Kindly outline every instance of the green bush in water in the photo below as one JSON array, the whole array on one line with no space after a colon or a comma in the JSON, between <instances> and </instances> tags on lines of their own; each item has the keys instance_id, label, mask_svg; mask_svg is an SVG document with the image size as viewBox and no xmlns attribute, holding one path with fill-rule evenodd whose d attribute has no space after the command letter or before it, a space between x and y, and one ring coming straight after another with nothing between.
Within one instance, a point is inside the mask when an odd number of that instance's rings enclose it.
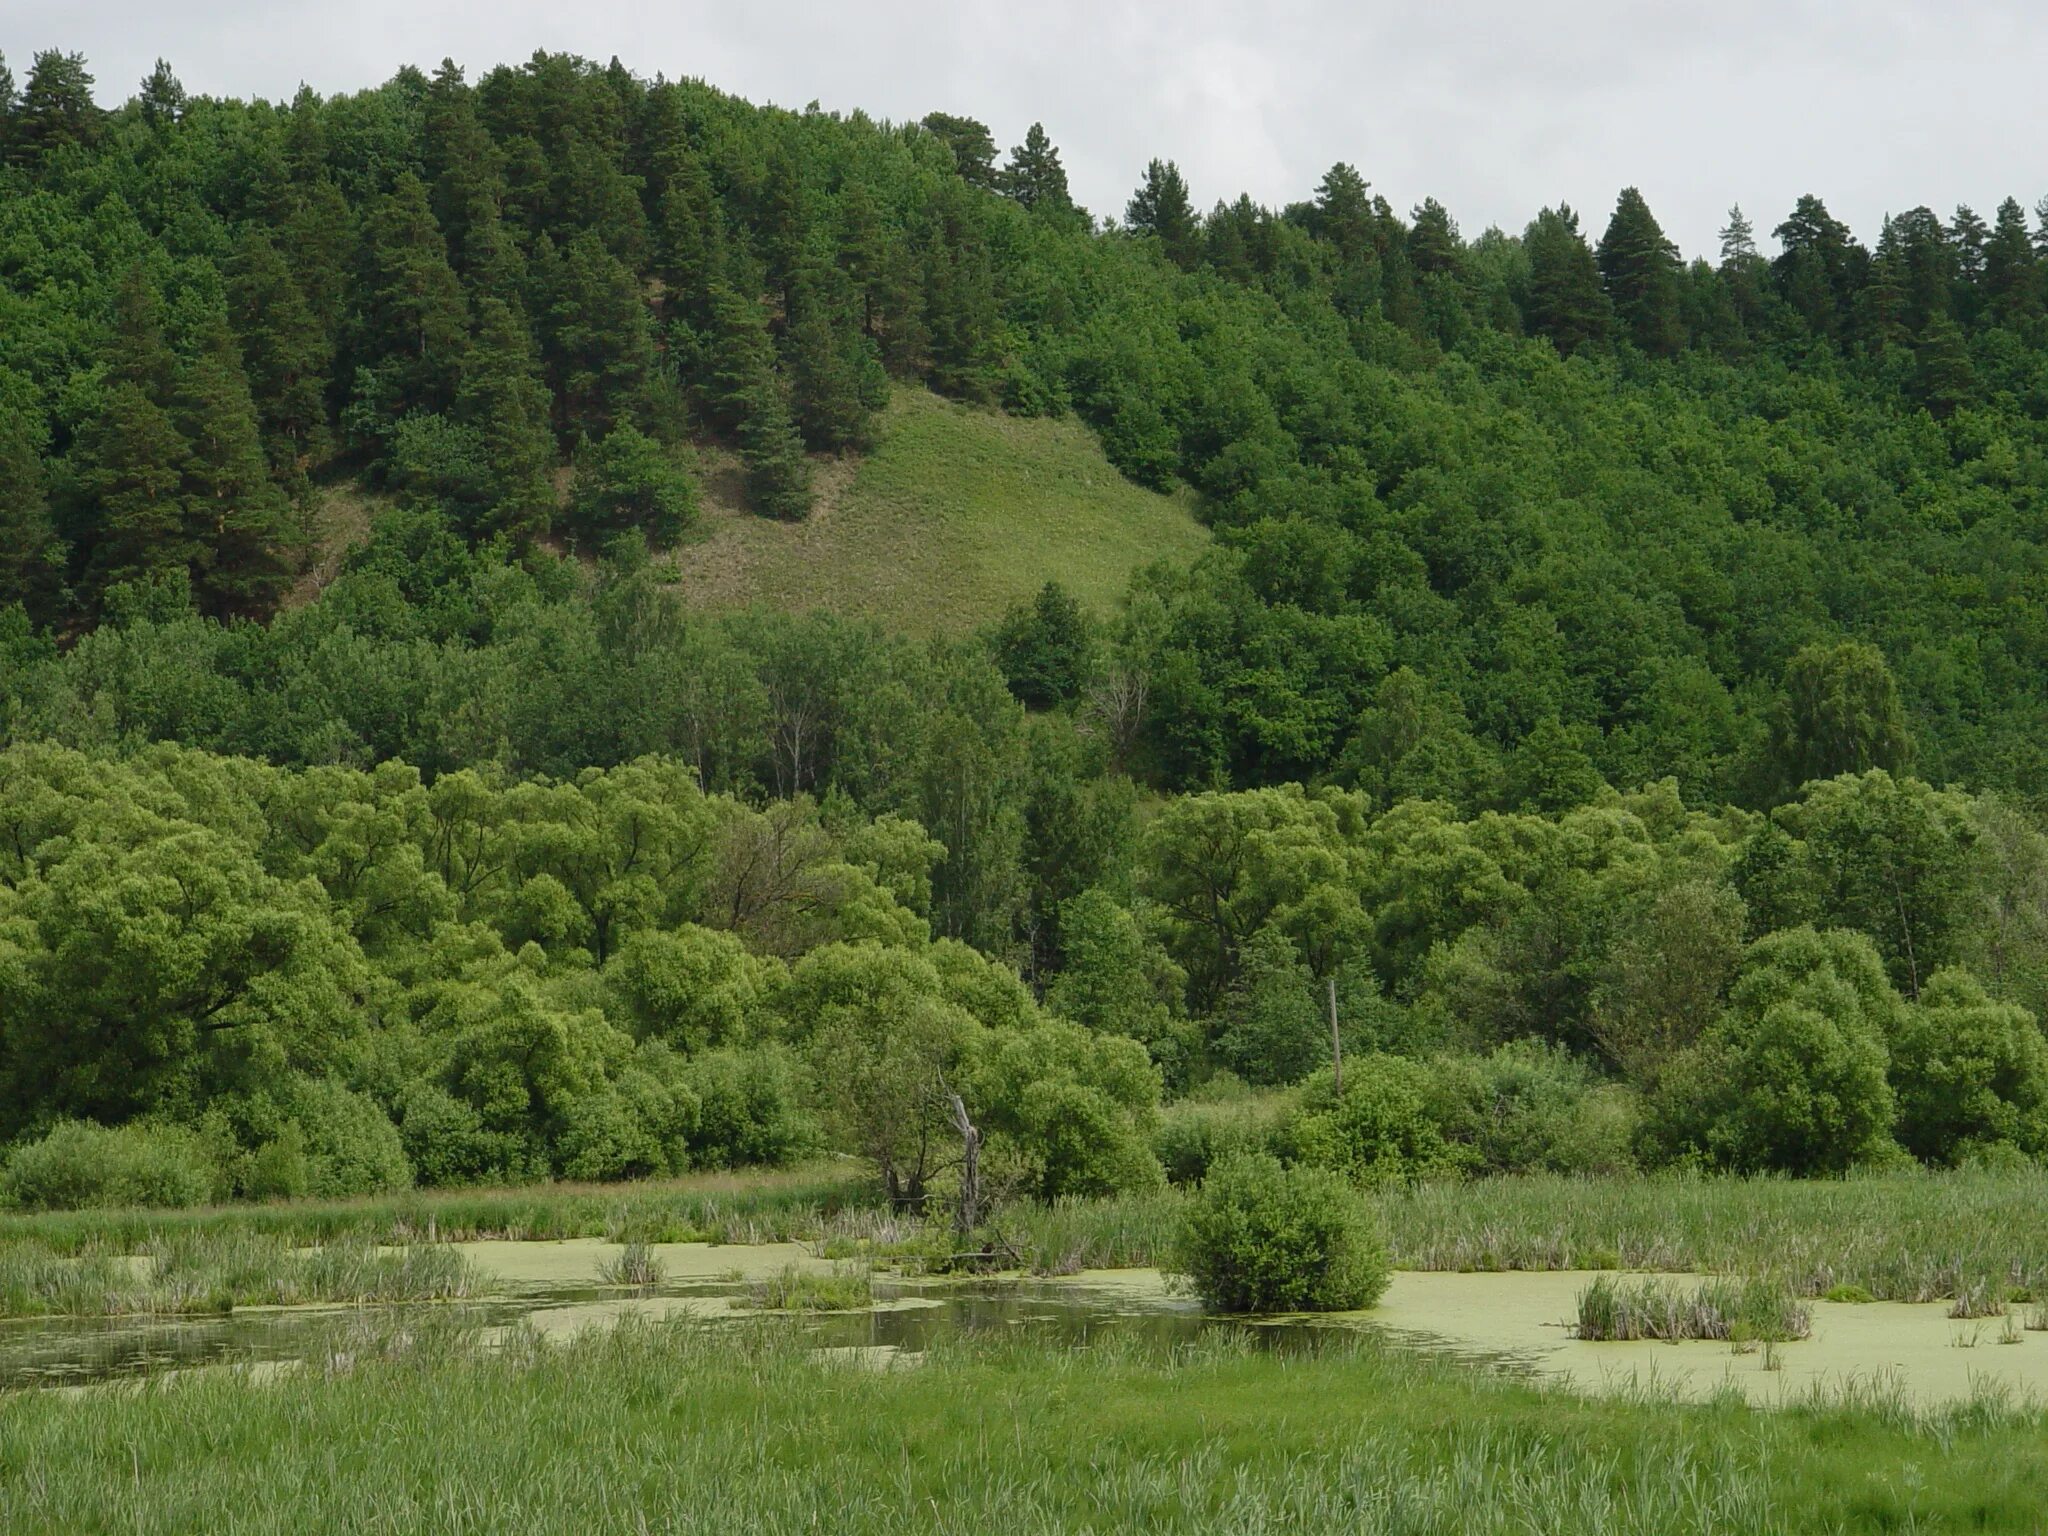
<instances>
[{"instance_id":1,"label":"green bush in water","mask_svg":"<svg viewBox=\"0 0 2048 1536\"><path fill-rule=\"evenodd\" d=\"M184 1207L205 1203L215 1195L221 1174L195 1134L180 1128L137 1123L113 1128L83 1121L63 1121L38 1140L16 1146L0 1166L0 1204L23 1210L58 1210L126 1206Z\"/></svg>"},{"instance_id":2,"label":"green bush in water","mask_svg":"<svg viewBox=\"0 0 2048 1536\"><path fill-rule=\"evenodd\" d=\"M1349 1310L1372 1306L1385 1290L1390 1269L1386 1245L1373 1216L1340 1177L1324 1169L1284 1166L1268 1153L1246 1153L1227 1158L1214 1167L1190 1207L1176 1247L1173 1263L1210 1307L1227 1312L1323 1311Z\"/></svg>"}]
</instances>

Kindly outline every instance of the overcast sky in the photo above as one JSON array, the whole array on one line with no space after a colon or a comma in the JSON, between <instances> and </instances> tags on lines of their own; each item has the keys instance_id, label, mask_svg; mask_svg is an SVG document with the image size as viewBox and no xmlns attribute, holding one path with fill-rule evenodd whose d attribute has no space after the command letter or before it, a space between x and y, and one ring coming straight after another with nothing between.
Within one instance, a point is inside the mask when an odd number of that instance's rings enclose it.
<instances>
[{"instance_id":1,"label":"overcast sky","mask_svg":"<svg viewBox=\"0 0 2048 1536\"><path fill-rule=\"evenodd\" d=\"M2029 207L2048 190L2048 144L2040 95L2048 63L2048 7L2011 0L1684 0L1423 0L1280 0L1267 4L872 0L724 0L324 0L0 0L0 47L21 78L35 49L85 51L107 103L127 96L158 54L169 58L190 92L288 97L302 81L325 93L377 84L407 62L429 67L449 55L476 75L541 48L622 60L640 75L697 76L750 99L911 118L936 108L983 119L1006 149L1038 118L1060 147L1077 197L1097 213L1118 212L1149 156L1176 158L1202 205L1245 191L1274 206L1306 196L1330 162L1349 160L1400 210L1434 194L1472 235L1492 222L1519 229L1540 204L1569 200L1597 237L1620 187L1635 183L1688 255L1712 250L1726 208L1739 200L1763 235L1810 189L1868 240L1886 211L1969 202L1987 217L2008 193Z\"/></svg>"}]
</instances>

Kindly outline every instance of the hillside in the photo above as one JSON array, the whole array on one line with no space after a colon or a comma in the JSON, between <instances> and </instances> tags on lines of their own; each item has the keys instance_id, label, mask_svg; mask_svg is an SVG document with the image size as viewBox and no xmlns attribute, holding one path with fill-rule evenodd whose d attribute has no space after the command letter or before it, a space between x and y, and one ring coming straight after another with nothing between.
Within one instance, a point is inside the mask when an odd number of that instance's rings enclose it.
<instances>
[{"instance_id":1,"label":"hillside","mask_svg":"<svg viewBox=\"0 0 2048 1536\"><path fill-rule=\"evenodd\" d=\"M706 505L699 536L677 552L681 591L693 606L724 610L758 603L791 611L827 610L915 634L971 632L1054 578L1097 612L1111 610L1134 570L1153 561L1191 556L1208 542L1186 495L1169 496L1139 488L1106 462L1097 437L1076 421L1016 418L943 400L917 387L895 389L874 453L857 461L831 464L819 474L819 500L809 519L796 524L763 518L740 504L737 466L722 454L706 456Z\"/></svg>"}]
</instances>

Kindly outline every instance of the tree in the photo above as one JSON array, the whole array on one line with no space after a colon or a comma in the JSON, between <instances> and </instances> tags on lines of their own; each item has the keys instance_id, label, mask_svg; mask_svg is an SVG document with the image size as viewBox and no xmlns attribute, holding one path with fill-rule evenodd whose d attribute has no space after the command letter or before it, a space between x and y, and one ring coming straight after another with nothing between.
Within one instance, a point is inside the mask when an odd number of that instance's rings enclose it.
<instances>
[{"instance_id":1,"label":"tree","mask_svg":"<svg viewBox=\"0 0 2048 1536\"><path fill-rule=\"evenodd\" d=\"M1892 1050L1891 1078L1899 1102L1899 1142L1924 1161L1951 1165L1973 1149L2007 1144L2032 1157L2048 1149L2048 1045L2031 1015L2020 1006L1994 1001L1967 971L1946 969L1932 977L1915 1007L1909 1008Z\"/></svg>"},{"instance_id":2,"label":"tree","mask_svg":"<svg viewBox=\"0 0 2048 1536\"><path fill-rule=\"evenodd\" d=\"M1791 215L1773 231L1783 249L1770 265L1779 295L1802 320L1812 335L1833 339L1840 335L1854 293L1857 258L1864 254L1854 244L1846 227L1832 217L1820 199L1808 194L1799 199Z\"/></svg>"},{"instance_id":3,"label":"tree","mask_svg":"<svg viewBox=\"0 0 2048 1536\"><path fill-rule=\"evenodd\" d=\"M1989 310L1996 322L2008 326L2022 325L2040 314L2042 299L2040 266L2028 232L2025 212L2015 199L2008 197L1998 206L1995 224L1984 250L1983 288Z\"/></svg>"},{"instance_id":4,"label":"tree","mask_svg":"<svg viewBox=\"0 0 2048 1536\"><path fill-rule=\"evenodd\" d=\"M1013 694L1027 707L1044 710L1076 698L1090 675L1094 642L1087 619L1078 602L1056 581L1048 580L1029 605L1014 605L995 634L995 657Z\"/></svg>"},{"instance_id":5,"label":"tree","mask_svg":"<svg viewBox=\"0 0 2048 1536\"><path fill-rule=\"evenodd\" d=\"M167 61L159 56L150 74L141 81L138 99L144 121L153 129L163 133L174 126L182 116L187 104L186 92Z\"/></svg>"},{"instance_id":6,"label":"tree","mask_svg":"<svg viewBox=\"0 0 2048 1536\"><path fill-rule=\"evenodd\" d=\"M1670 357L1683 347L1685 339L1679 301L1680 270L1677 247L1665 235L1638 189L1624 188L1596 255L1608 298L1622 327L1636 346L1652 356Z\"/></svg>"},{"instance_id":7,"label":"tree","mask_svg":"<svg viewBox=\"0 0 2048 1536\"><path fill-rule=\"evenodd\" d=\"M996 187L995 142L987 126L974 119L935 111L922 118L922 126L942 143L952 157L955 171L969 186L982 190L992 190Z\"/></svg>"},{"instance_id":8,"label":"tree","mask_svg":"<svg viewBox=\"0 0 2048 1536\"><path fill-rule=\"evenodd\" d=\"M330 383L331 345L284 258L264 230L251 226L239 242L230 270L229 303L272 472L287 480L302 476L325 459L330 446L325 398Z\"/></svg>"},{"instance_id":9,"label":"tree","mask_svg":"<svg viewBox=\"0 0 2048 1536\"><path fill-rule=\"evenodd\" d=\"M92 147L100 136L104 116L92 100L93 79L82 54L48 50L36 53L10 125L11 156L18 162L34 166L70 146Z\"/></svg>"},{"instance_id":10,"label":"tree","mask_svg":"<svg viewBox=\"0 0 2048 1536\"><path fill-rule=\"evenodd\" d=\"M63 575L63 552L51 522L44 467L44 436L41 422L9 404L0 401L0 610L17 602L37 616L48 616Z\"/></svg>"},{"instance_id":11,"label":"tree","mask_svg":"<svg viewBox=\"0 0 2048 1536\"><path fill-rule=\"evenodd\" d=\"M792 410L807 447L829 453L872 445L874 416L887 404L889 384L876 344L864 334L850 311L836 301L823 275L813 273L799 279L785 344Z\"/></svg>"},{"instance_id":12,"label":"tree","mask_svg":"<svg viewBox=\"0 0 2048 1536\"><path fill-rule=\"evenodd\" d=\"M1073 210L1066 174L1057 149L1048 138L1041 123L1034 122L1028 130L1023 144L1014 148L1000 175L1000 189L1027 209L1056 214Z\"/></svg>"},{"instance_id":13,"label":"tree","mask_svg":"<svg viewBox=\"0 0 2048 1536\"><path fill-rule=\"evenodd\" d=\"M81 429L71 454L75 488L86 515L90 575L97 590L193 564L198 553L185 542L181 488L186 446L167 411L134 382L117 381L105 391L97 412Z\"/></svg>"},{"instance_id":14,"label":"tree","mask_svg":"<svg viewBox=\"0 0 2048 1536\"><path fill-rule=\"evenodd\" d=\"M467 315L459 281L447 260L445 240L433 218L424 184L411 172L400 173L390 192L373 203L364 224L350 355L356 366L356 400L371 406L380 425L387 427L409 412L444 411L453 402L468 334ZM374 389L365 389L374 375Z\"/></svg>"},{"instance_id":15,"label":"tree","mask_svg":"<svg viewBox=\"0 0 2048 1536\"><path fill-rule=\"evenodd\" d=\"M1713 1023L1742 955L1745 911L1740 895L1728 887L1700 880L1685 880L1657 893L1610 951L1598 991L1592 1027L1603 1051L1630 1081L1646 1089L1653 1088L1670 1061L1694 1045Z\"/></svg>"},{"instance_id":16,"label":"tree","mask_svg":"<svg viewBox=\"0 0 2048 1536\"><path fill-rule=\"evenodd\" d=\"M1861 935L1794 928L1765 937L1750 948L1724 1014L1695 1049L1670 1064L1651 1108L1651 1131L1671 1154L1696 1156L1737 1171L1835 1174L1882 1151L1889 1141L1896 1105L1887 1077L1887 1043L1901 1028L1902 1008L1874 948Z\"/></svg>"},{"instance_id":17,"label":"tree","mask_svg":"<svg viewBox=\"0 0 2048 1536\"><path fill-rule=\"evenodd\" d=\"M237 345L224 315L210 315L200 335L198 353L182 372L173 422L188 448L181 461L182 523L194 566L193 589L204 609L221 616L266 614L289 579L292 538L287 500L269 476L253 401Z\"/></svg>"},{"instance_id":18,"label":"tree","mask_svg":"<svg viewBox=\"0 0 2048 1536\"><path fill-rule=\"evenodd\" d=\"M1188 187L1174 162L1154 159L1148 163L1143 182L1128 201L1123 222L1134 235L1155 237L1169 258L1184 269L1193 265L1199 253L1197 243L1199 229Z\"/></svg>"},{"instance_id":19,"label":"tree","mask_svg":"<svg viewBox=\"0 0 2048 1536\"><path fill-rule=\"evenodd\" d=\"M1566 205L1541 211L1522 237L1531 272L1523 319L1530 331L1548 338L1565 357L1586 345L1599 343L1606 335L1610 311L1601 287L1599 266L1580 233L1577 214Z\"/></svg>"},{"instance_id":20,"label":"tree","mask_svg":"<svg viewBox=\"0 0 2048 1536\"><path fill-rule=\"evenodd\" d=\"M484 472L464 521L472 538L504 533L520 544L546 533L554 511L555 493L549 476L556 456L549 428L549 394L538 377L531 337L523 316L504 300L487 296L477 300L474 336L465 353L451 419L476 435Z\"/></svg>"},{"instance_id":21,"label":"tree","mask_svg":"<svg viewBox=\"0 0 2048 1536\"><path fill-rule=\"evenodd\" d=\"M638 279L607 248L599 232L585 230L559 251L545 235L537 245L533 261L543 365L554 394L557 437L566 444L582 436L601 437L621 421L632 420L643 409L655 364L651 324Z\"/></svg>"},{"instance_id":22,"label":"tree","mask_svg":"<svg viewBox=\"0 0 2048 1536\"><path fill-rule=\"evenodd\" d=\"M697 515L697 495L691 476L662 445L624 423L594 445L587 442L578 456L569 512L569 532L581 548L596 550L621 531L637 530L658 546L667 547L693 524Z\"/></svg>"},{"instance_id":23,"label":"tree","mask_svg":"<svg viewBox=\"0 0 2048 1536\"><path fill-rule=\"evenodd\" d=\"M1875 768L1902 769L1912 761L1912 744L1898 688L1881 652L1865 642L1805 645L1788 663L1774 725L1774 748L1780 783L1789 791L1808 781Z\"/></svg>"}]
</instances>

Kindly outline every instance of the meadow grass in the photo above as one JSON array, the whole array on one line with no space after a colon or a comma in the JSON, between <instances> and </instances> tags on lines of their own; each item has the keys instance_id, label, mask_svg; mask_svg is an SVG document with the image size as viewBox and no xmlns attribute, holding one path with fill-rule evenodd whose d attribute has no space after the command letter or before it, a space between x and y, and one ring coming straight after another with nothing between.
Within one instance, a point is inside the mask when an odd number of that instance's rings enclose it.
<instances>
[{"instance_id":1,"label":"meadow grass","mask_svg":"<svg viewBox=\"0 0 2048 1536\"><path fill-rule=\"evenodd\" d=\"M858 462L827 464L818 477L818 506L804 523L784 523L760 517L725 492L728 474L716 449L705 452L706 502L698 537L677 552L680 589L697 606L729 610L758 603L783 611L825 610L914 635L970 633L1056 577L1084 606L1107 614L1124 595L1131 572L1158 559L1191 559L1208 541L1185 496L1161 495L1132 484L1107 462L1095 435L1077 421L1013 417L948 401L921 389L900 387L884 414L876 450Z\"/></svg>"},{"instance_id":2,"label":"meadow grass","mask_svg":"<svg viewBox=\"0 0 2048 1536\"><path fill-rule=\"evenodd\" d=\"M0 1397L0 1527L16 1536L76 1531L268 1533L343 1530L422 1532L923 1532L1572 1533L2036 1531L2048 1484L2039 1416L1994 1397L1935 1415L1912 1413L1876 1386L1771 1411L1724 1400L1687 1406L1645 1390L1616 1399L1586 1400L1335 1336L1316 1348L1278 1353L1231 1329L1171 1347L1134 1338L1072 1350L1028 1334L944 1344L914 1369L883 1369L807 1351L800 1328L767 1318L744 1329L635 1324L551 1345L520 1335L496 1350L433 1335L384 1347L367 1337L319 1366L266 1380L214 1370L70 1397L33 1392Z\"/></svg>"}]
</instances>

